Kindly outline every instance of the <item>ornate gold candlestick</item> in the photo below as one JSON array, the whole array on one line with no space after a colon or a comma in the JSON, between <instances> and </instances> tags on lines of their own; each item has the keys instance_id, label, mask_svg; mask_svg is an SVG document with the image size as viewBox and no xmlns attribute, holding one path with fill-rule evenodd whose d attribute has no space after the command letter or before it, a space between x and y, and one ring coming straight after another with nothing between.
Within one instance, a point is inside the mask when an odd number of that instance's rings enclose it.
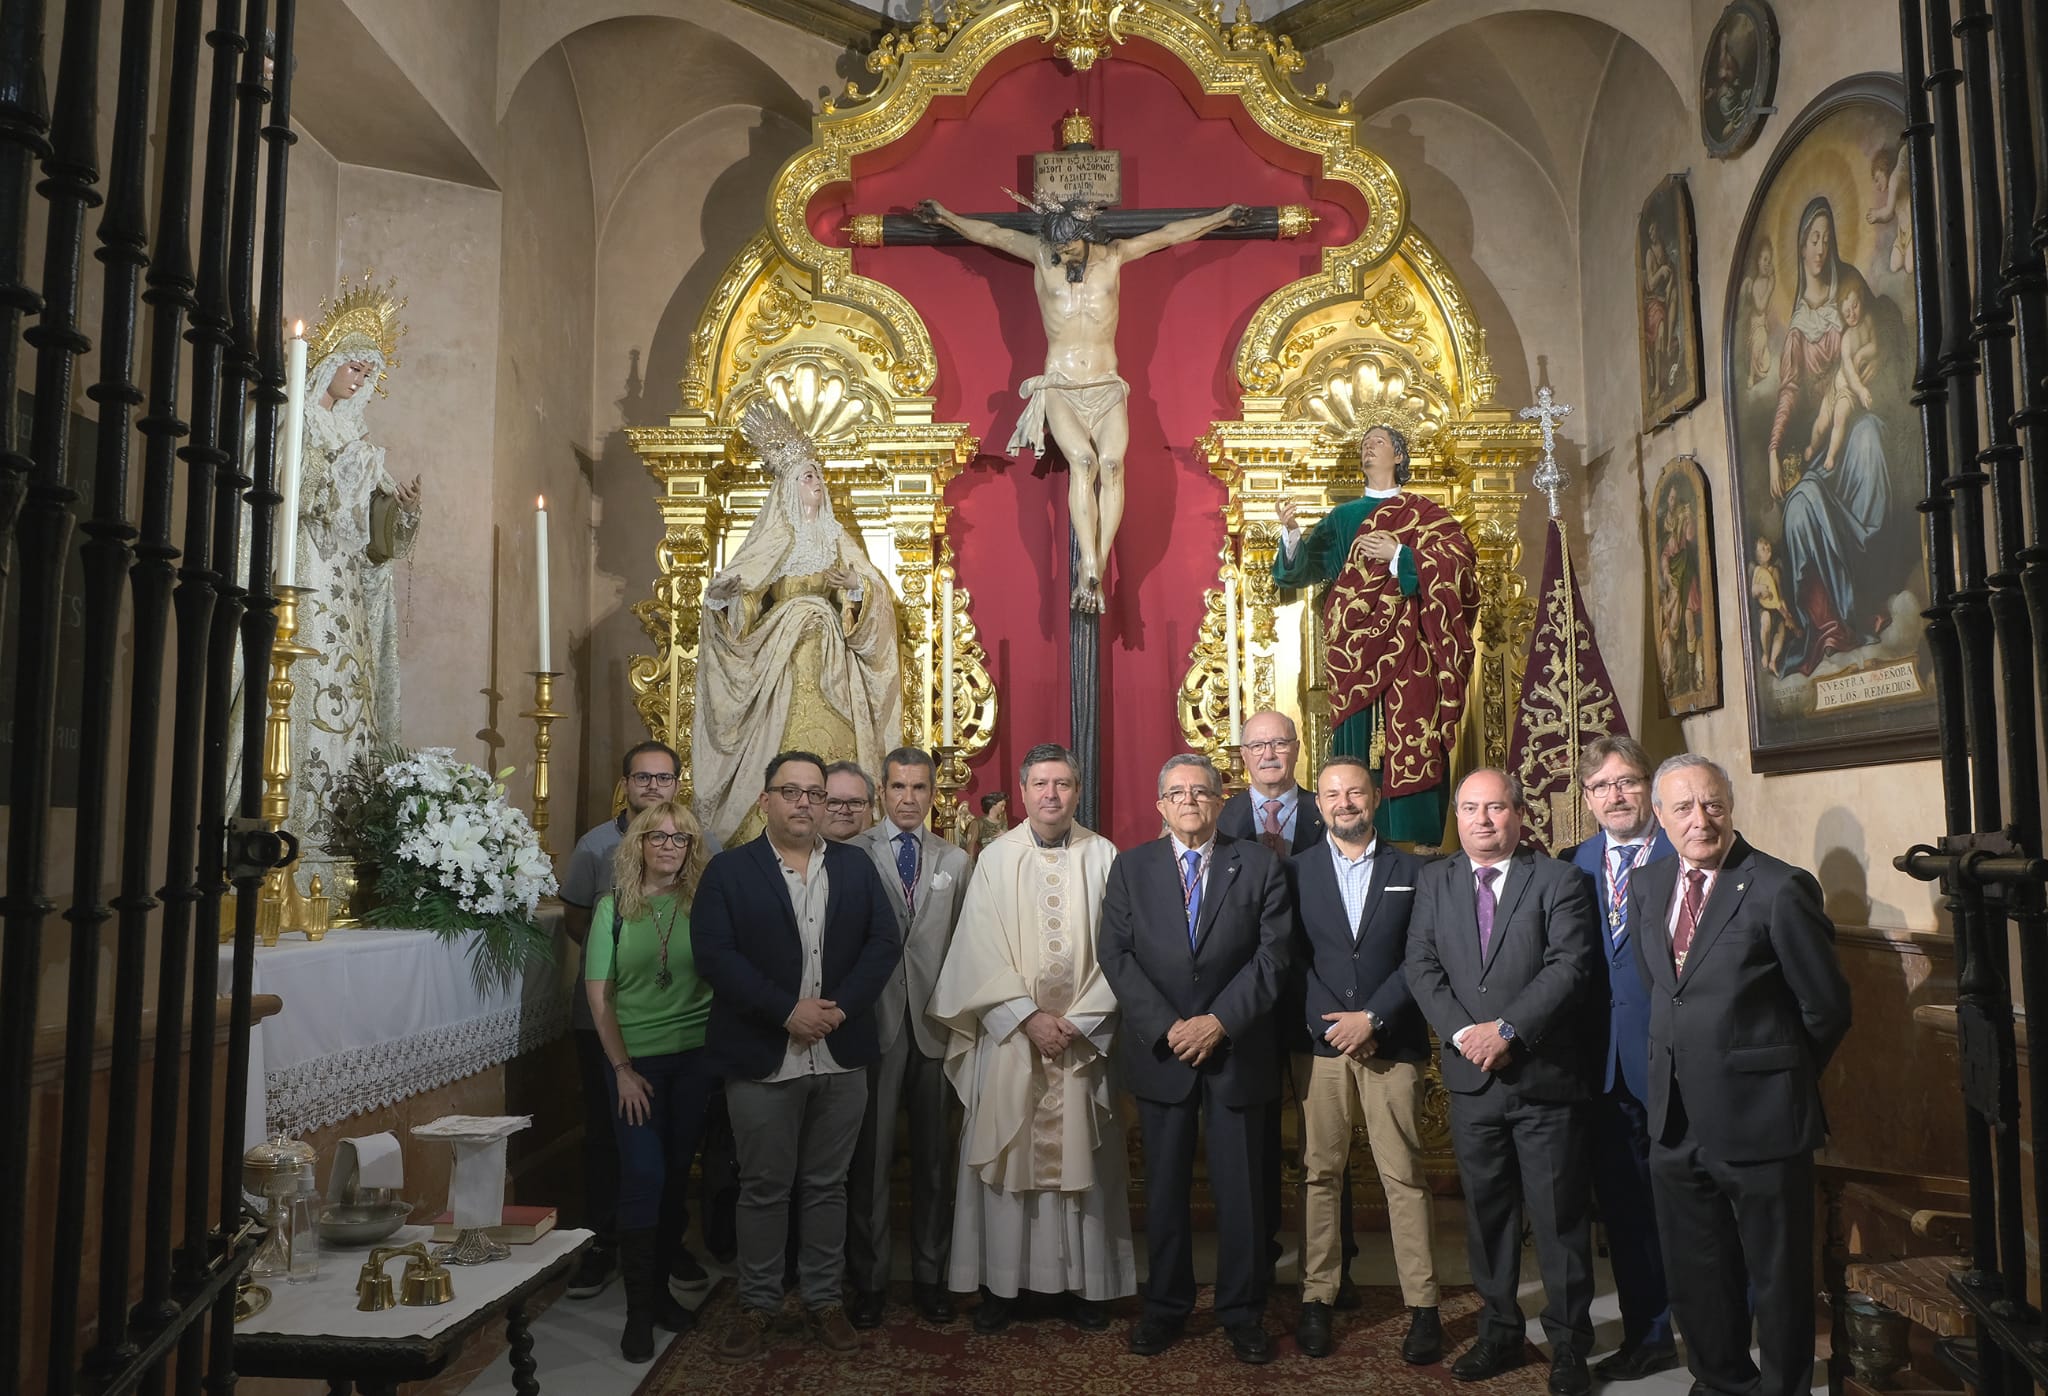
<instances>
[{"instance_id":1,"label":"ornate gold candlestick","mask_svg":"<svg viewBox=\"0 0 2048 1396\"><path fill-rule=\"evenodd\" d=\"M265 691L267 707L263 759L262 818L274 828L282 828L290 818L292 767L292 705L296 688L291 666L302 659L322 657L317 650L298 641L297 612L300 598L313 590L295 585L275 584L277 630L271 653L271 675ZM314 941L325 935L325 926L309 926L296 880L296 859L291 867L270 870L259 893L258 929L263 945L274 945L282 933L303 931Z\"/></svg>"},{"instance_id":2,"label":"ornate gold candlestick","mask_svg":"<svg viewBox=\"0 0 2048 1396\"><path fill-rule=\"evenodd\" d=\"M965 789L970 779L966 747L958 744L938 744L932 749L937 766L935 777L937 789L932 818L933 829L949 831L955 826L961 791Z\"/></svg>"},{"instance_id":3,"label":"ornate gold candlestick","mask_svg":"<svg viewBox=\"0 0 2048 1396\"><path fill-rule=\"evenodd\" d=\"M520 715L534 721L536 726L532 822L542 854L552 858L547 835L549 824L549 766L551 739L550 725L564 715L552 707L552 683L563 671L528 671L535 682L534 708Z\"/></svg>"}]
</instances>

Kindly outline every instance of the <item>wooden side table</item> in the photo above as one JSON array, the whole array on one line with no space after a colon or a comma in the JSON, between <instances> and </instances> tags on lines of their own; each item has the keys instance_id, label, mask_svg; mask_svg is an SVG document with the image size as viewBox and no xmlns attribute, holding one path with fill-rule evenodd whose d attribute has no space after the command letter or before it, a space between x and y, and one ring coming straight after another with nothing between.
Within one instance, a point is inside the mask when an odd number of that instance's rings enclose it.
<instances>
[{"instance_id":1,"label":"wooden side table","mask_svg":"<svg viewBox=\"0 0 2048 1396\"><path fill-rule=\"evenodd\" d=\"M449 1367L470 1335L502 1317L506 1325L515 1390L522 1396L539 1396L527 1306L536 1294L571 1270L593 1238L589 1230L556 1230L529 1245L514 1246L512 1259L479 1266L451 1266L456 1298L447 1306L394 1308L365 1314L355 1310L356 1280L368 1250L329 1250L323 1254L321 1276L302 1286L271 1280L272 1305L236 1327L233 1365L240 1375L324 1379L333 1395L395 1396L400 1384L430 1379ZM429 1238L430 1227L406 1227L391 1239L394 1245Z\"/></svg>"}]
</instances>

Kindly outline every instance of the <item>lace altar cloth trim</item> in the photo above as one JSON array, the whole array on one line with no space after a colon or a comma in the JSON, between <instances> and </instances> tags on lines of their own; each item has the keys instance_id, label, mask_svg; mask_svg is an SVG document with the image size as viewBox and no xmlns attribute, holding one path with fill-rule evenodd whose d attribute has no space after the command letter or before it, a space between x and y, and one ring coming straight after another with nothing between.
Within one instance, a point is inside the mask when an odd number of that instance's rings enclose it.
<instances>
[{"instance_id":1,"label":"lace altar cloth trim","mask_svg":"<svg viewBox=\"0 0 2048 1396\"><path fill-rule=\"evenodd\" d=\"M513 1005L466 1022L431 1029L413 1036L352 1049L265 1074L266 1113L269 1129L300 1138L327 1125L428 1092L521 1055L553 1040L567 1029L569 1015L566 1000L550 1003Z\"/></svg>"},{"instance_id":2,"label":"lace altar cloth trim","mask_svg":"<svg viewBox=\"0 0 2048 1396\"><path fill-rule=\"evenodd\" d=\"M303 1137L312 1131L447 1085L544 1045L567 1030L575 958L558 930L556 962L529 972L519 984L481 992L471 975L469 936L448 942L426 931L367 929L337 930L315 945L293 938L255 952L254 990L282 998L282 1010L259 1025L250 1044L251 1080L263 1082L263 1095L248 1100L246 1131L254 1143L268 1130ZM222 951L223 979L232 969L232 946Z\"/></svg>"}]
</instances>

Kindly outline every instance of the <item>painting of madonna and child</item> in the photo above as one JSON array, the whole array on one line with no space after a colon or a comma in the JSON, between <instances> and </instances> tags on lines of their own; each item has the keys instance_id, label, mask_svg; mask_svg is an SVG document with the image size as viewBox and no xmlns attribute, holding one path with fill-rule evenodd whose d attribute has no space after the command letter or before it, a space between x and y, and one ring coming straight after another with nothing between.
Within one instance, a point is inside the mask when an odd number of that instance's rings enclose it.
<instances>
[{"instance_id":1,"label":"painting of madonna and child","mask_svg":"<svg viewBox=\"0 0 2048 1396\"><path fill-rule=\"evenodd\" d=\"M1871 76L1832 88L1792 125L1758 186L1738 245L1723 345L1744 621L1743 637L1754 768L1765 771L1802 770L1922 756L1934 750L1933 683L1921 612L1928 602L1928 571L1916 505L1923 492L1923 443L1917 411L1909 404L1915 329L1907 223L1896 215L1895 191L1908 177L1898 153L1904 114L1893 85Z\"/></svg>"}]
</instances>

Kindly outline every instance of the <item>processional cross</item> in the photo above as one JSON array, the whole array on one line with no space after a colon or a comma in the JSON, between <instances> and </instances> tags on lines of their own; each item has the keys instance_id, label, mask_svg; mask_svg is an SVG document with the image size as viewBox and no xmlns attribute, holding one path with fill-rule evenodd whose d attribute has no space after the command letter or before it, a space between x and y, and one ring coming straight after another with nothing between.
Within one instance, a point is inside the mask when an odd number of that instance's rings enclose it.
<instances>
[{"instance_id":1,"label":"processional cross","mask_svg":"<svg viewBox=\"0 0 2048 1396\"><path fill-rule=\"evenodd\" d=\"M1524 420L1534 420L1540 423L1542 446L1542 459L1531 478L1531 483L1546 495L1550 517L1557 518L1560 512L1559 494L1569 482L1569 476L1555 460L1554 434L1556 425L1574 410L1572 406L1555 402L1551 388L1546 385L1539 389L1535 405L1520 409L1518 416Z\"/></svg>"}]
</instances>

